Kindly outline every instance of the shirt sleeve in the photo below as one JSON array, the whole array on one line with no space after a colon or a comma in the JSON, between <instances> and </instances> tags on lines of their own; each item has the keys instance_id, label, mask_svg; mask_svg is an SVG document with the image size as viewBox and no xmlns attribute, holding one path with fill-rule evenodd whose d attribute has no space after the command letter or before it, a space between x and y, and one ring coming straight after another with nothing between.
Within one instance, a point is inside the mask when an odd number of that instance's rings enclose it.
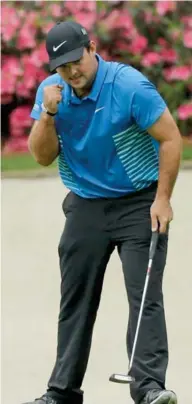
<instances>
[{"instance_id":1,"label":"shirt sleeve","mask_svg":"<svg viewBox=\"0 0 192 404\"><path fill-rule=\"evenodd\" d=\"M167 107L165 102L158 92L156 88L150 81L146 80L142 80L137 84L132 100L132 116L135 120L138 125L141 129L145 130L153 125L160 117Z\"/></svg>"},{"instance_id":2,"label":"shirt sleeve","mask_svg":"<svg viewBox=\"0 0 192 404\"><path fill-rule=\"evenodd\" d=\"M41 112L42 112L43 94L43 83L41 83L38 88L37 91L34 105L30 115L33 119L38 120L40 120Z\"/></svg>"}]
</instances>

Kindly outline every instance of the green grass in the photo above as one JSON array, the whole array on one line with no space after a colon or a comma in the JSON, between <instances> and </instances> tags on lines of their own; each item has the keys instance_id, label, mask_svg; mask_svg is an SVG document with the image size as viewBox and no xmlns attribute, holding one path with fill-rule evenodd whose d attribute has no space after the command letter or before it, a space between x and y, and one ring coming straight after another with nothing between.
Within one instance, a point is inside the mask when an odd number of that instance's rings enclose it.
<instances>
[{"instance_id":1,"label":"green grass","mask_svg":"<svg viewBox=\"0 0 192 404\"><path fill-rule=\"evenodd\" d=\"M26 153L21 153L23 154L15 154L6 156L2 156L1 163L1 172L14 171L29 170L38 169L42 168L33 158L30 154ZM192 161L192 145L184 145L183 151L183 155L182 157L184 161ZM57 165L57 161L54 161L52 165L50 165L47 169L51 168L55 168Z\"/></svg>"},{"instance_id":2,"label":"green grass","mask_svg":"<svg viewBox=\"0 0 192 404\"><path fill-rule=\"evenodd\" d=\"M191 160L192 162L192 145L184 145L182 158L185 162L187 159L187 161Z\"/></svg>"},{"instance_id":3,"label":"green grass","mask_svg":"<svg viewBox=\"0 0 192 404\"><path fill-rule=\"evenodd\" d=\"M37 163L30 154L26 153L18 154L20 153L11 155L3 156L2 155L1 164L1 170L2 172L9 171L15 171L28 170L39 169L43 167ZM57 162L55 160L54 163L47 168L53 168L57 166Z\"/></svg>"}]
</instances>

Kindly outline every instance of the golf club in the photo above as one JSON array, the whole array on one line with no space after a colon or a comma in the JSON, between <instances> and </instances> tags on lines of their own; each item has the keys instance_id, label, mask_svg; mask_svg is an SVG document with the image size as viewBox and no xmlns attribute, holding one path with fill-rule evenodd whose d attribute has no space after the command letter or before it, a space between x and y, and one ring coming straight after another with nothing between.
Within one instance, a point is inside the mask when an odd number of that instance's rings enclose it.
<instances>
[{"instance_id":1,"label":"golf club","mask_svg":"<svg viewBox=\"0 0 192 404\"><path fill-rule=\"evenodd\" d=\"M128 374L113 374L109 379L110 381L118 383L130 384L136 381L135 380L135 379L131 374L132 367L135 354L136 347L141 323L144 306L147 290L150 276L151 270L153 264L153 260L156 250L158 239L159 234L158 230L153 232L152 233L152 234L149 253L149 259L147 272L144 287L141 303L138 319L137 324L134 340L132 352L129 367Z\"/></svg>"}]
</instances>

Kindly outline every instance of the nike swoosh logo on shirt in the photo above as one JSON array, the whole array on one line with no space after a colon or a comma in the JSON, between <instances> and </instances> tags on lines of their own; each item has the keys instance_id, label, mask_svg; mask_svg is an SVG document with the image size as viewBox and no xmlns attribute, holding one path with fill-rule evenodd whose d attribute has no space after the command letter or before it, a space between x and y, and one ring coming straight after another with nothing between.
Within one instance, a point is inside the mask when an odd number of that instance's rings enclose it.
<instances>
[{"instance_id":1,"label":"nike swoosh logo on shirt","mask_svg":"<svg viewBox=\"0 0 192 404\"><path fill-rule=\"evenodd\" d=\"M66 40L64 41L57 46L53 46L53 51L56 52L63 44L67 42Z\"/></svg>"},{"instance_id":2,"label":"nike swoosh logo on shirt","mask_svg":"<svg viewBox=\"0 0 192 404\"><path fill-rule=\"evenodd\" d=\"M96 109L95 112L96 113L105 108L103 107Z\"/></svg>"}]
</instances>

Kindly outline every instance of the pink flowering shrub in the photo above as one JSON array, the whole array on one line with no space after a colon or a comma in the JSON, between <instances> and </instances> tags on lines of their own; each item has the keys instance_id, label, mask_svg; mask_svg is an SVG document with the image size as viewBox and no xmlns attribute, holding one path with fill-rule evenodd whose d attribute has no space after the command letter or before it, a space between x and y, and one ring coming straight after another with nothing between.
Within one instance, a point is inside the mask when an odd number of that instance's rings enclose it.
<instances>
[{"instance_id":1,"label":"pink flowering shrub","mask_svg":"<svg viewBox=\"0 0 192 404\"><path fill-rule=\"evenodd\" d=\"M143 2L139 1L67 1L14 1L2 2L1 10L2 14L2 67L1 96L2 104L10 105L14 104L14 110L10 113L9 126L10 138L5 151L27 151L27 135L32 122L29 116L38 85L49 74L48 59L45 47L45 36L55 22L72 18L81 23L89 31L91 38L97 42L98 53L107 60L115 60L130 64L140 70L153 81L164 98L182 130L183 135L192 134L192 110L190 96L192 89L192 21L190 1L147 1Z\"/></svg>"},{"instance_id":2,"label":"pink flowering shrub","mask_svg":"<svg viewBox=\"0 0 192 404\"><path fill-rule=\"evenodd\" d=\"M27 143L27 138L26 134L27 134L32 124L32 118L30 118L30 115L31 107L27 105L23 105L18 107L14 109L10 115L10 119L11 135L9 142L6 144L5 151L6 153L13 152L26 152L28 148Z\"/></svg>"},{"instance_id":3,"label":"pink flowering shrub","mask_svg":"<svg viewBox=\"0 0 192 404\"><path fill-rule=\"evenodd\" d=\"M180 120L184 120L188 119L192 117L192 102L190 102L188 103L182 104L178 109L178 116Z\"/></svg>"}]
</instances>

